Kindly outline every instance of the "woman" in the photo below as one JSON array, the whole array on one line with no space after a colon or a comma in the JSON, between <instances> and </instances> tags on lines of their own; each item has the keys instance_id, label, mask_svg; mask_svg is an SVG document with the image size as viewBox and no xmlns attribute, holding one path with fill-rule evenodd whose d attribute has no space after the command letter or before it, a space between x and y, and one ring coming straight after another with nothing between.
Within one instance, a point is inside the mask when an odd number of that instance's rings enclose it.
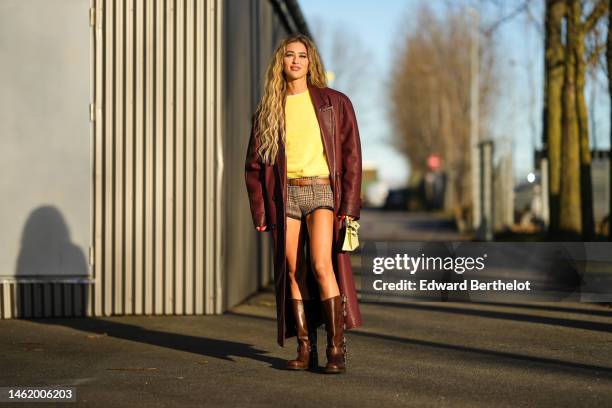
<instances>
[{"instance_id":1,"label":"woman","mask_svg":"<svg viewBox=\"0 0 612 408\"><path fill-rule=\"evenodd\" d=\"M253 221L258 232L273 231L275 286L279 346L284 346L284 339L297 335L298 357L287 363L287 369L300 370L317 368L316 330L324 321L327 332L327 358L326 373L346 372L346 352L344 330L362 325L348 252L342 252L342 236L340 232L345 217L355 220L360 218L361 152L358 128L353 107L347 96L328 87L319 55L312 41L306 36L297 34L284 39L277 48L268 67L264 91L254 116L245 165L245 178Z\"/></svg>"}]
</instances>

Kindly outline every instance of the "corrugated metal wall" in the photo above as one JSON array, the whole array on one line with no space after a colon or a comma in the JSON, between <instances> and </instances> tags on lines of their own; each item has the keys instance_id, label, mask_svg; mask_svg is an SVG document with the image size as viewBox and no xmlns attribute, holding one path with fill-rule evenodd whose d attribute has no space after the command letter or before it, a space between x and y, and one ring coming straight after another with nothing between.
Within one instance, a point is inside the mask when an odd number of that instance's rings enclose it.
<instances>
[{"instance_id":1,"label":"corrugated metal wall","mask_svg":"<svg viewBox=\"0 0 612 408\"><path fill-rule=\"evenodd\" d=\"M0 317L6 318L51 317L68 317L85 316L88 308L88 301L91 297L91 285L80 283L76 280L74 281L41 283L35 280L28 284L28 279L23 279L18 282L6 282L0 285Z\"/></svg>"},{"instance_id":2,"label":"corrugated metal wall","mask_svg":"<svg viewBox=\"0 0 612 408\"><path fill-rule=\"evenodd\" d=\"M220 285L221 242L220 199L223 164L220 140L220 33L221 0L96 0L95 39L95 220L94 224L95 250L95 278L93 307L94 315L129 314L196 314L221 312Z\"/></svg>"}]
</instances>

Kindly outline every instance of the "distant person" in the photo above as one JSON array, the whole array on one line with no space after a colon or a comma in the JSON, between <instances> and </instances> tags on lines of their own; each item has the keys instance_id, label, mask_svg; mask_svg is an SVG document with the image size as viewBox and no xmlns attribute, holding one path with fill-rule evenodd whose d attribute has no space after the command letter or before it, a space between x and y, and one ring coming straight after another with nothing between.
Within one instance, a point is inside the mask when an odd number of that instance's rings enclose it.
<instances>
[{"instance_id":1,"label":"distant person","mask_svg":"<svg viewBox=\"0 0 612 408\"><path fill-rule=\"evenodd\" d=\"M263 94L254 115L245 166L245 177L253 223L258 231L272 231L274 240L276 301L279 345L284 346L284 339L297 335L298 351L297 359L287 362L287 368L297 370L317 368L316 330L324 321L327 333L327 358L326 373L342 373L346 367L344 330L360 326L362 322L348 253L341 251L342 237L340 233L345 218L356 220L360 218L362 161L360 139L354 110L349 97L328 87L320 57L313 43L308 37L299 34L289 36L280 42L268 67ZM302 221L305 220L307 234L303 234ZM304 246L308 249L304 258Z\"/></svg>"}]
</instances>

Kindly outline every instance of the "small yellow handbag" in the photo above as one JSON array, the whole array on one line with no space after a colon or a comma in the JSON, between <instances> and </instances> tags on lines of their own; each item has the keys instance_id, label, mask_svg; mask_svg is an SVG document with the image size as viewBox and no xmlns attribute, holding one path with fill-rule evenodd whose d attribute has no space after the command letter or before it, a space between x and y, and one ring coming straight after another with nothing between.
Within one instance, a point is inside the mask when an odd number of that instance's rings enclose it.
<instances>
[{"instance_id":1,"label":"small yellow handbag","mask_svg":"<svg viewBox=\"0 0 612 408\"><path fill-rule=\"evenodd\" d=\"M354 251L359 245L358 234L358 230L360 226L358 222L354 220L352 220L345 218L346 231L342 248L343 251Z\"/></svg>"}]
</instances>

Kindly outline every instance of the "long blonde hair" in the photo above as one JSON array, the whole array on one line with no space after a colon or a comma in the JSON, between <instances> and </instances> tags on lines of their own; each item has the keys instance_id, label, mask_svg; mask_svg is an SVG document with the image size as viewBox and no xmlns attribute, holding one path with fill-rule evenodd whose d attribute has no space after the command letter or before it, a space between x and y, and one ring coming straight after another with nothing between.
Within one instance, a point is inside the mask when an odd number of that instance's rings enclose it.
<instances>
[{"instance_id":1,"label":"long blonde hair","mask_svg":"<svg viewBox=\"0 0 612 408\"><path fill-rule=\"evenodd\" d=\"M303 34L293 34L281 40L272 57L267 69L264 91L255 112L256 118L257 133L259 138L258 154L262 163L274 164L279 148L279 136L285 144L285 126L284 109L287 86L283 70L283 60L286 50L286 46L291 43L300 42L306 47L309 64L307 76L307 81L311 84L321 88L327 86L327 82L320 56L312 40Z\"/></svg>"}]
</instances>

